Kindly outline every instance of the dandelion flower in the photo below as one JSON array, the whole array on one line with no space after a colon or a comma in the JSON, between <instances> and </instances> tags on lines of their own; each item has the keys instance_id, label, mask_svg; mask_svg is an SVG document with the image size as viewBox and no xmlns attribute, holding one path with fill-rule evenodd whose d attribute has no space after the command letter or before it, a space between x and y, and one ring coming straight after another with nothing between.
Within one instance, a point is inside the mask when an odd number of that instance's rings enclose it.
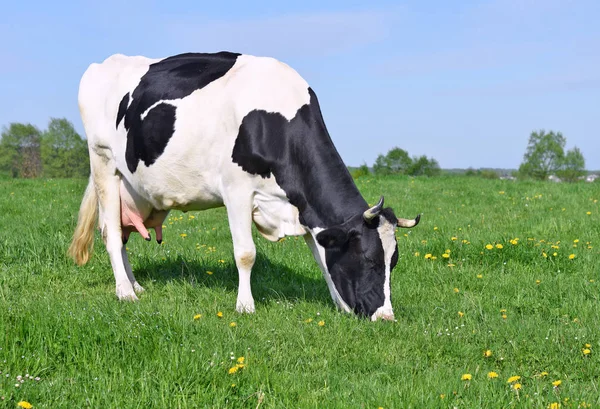
<instances>
[{"instance_id":1,"label":"dandelion flower","mask_svg":"<svg viewBox=\"0 0 600 409\"><path fill-rule=\"evenodd\" d=\"M472 375L467 373L461 376L461 380L464 381L470 381L472 379Z\"/></svg>"},{"instance_id":2,"label":"dandelion flower","mask_svg":"<svg viewBox=\"0 0 600 409\"><path fill-rule=\"evenodd\" d=\"M415 252L414 256L417 257L421 256L420 255L420 252Z\"/></svg>"},{"instance_id":3,"label":"dandelion flower","mask_svg":"<svg viewBox=\"0 0 600 409\"><path fill-rule=\"evenodd\" d=\"M193 319L195 320L199 320L202 316L201 314L197 314L195 315L194 315Z\"/></svg>"},{"instance_id":4,"label":"dandelion flower","mask_svg":"<svg viewBox=\"0 0 600 409\"><path fill-rule=\"evenodd\" d=\"M207 276L208 275L212 275L214 273L211 271L206 271Z\"/></svg>"},{"instance_id":5,"label":"dandelion flower","mask_svg":"<svg viewBox=\"0 0 600 409\"><path fill-rule=\"evenodd\" d=\"M322 320L318 322L318 325L322 327L325 326L325 321Z\"/></svg>"},{"instance_id":6,"label":"dandelion flower","mask_svg":"<svg viewBox=\"0 0 600 409\"><path fill-rule=\"evenodd\" d=\"M458 315L459 317L463 317L464 315L464 313L460 311L458 311Z\"/></svg>"},{"instance_id":7,"label":"dandelion flower","mask_svg":"<svg viewBox=\"0 0 600 409\"><path fill-rule=\"evenodd\" d=\"M539 280L536 280L536 284L538 285L541 284L541 280L537 279Z\"/></svg>"},{"instance_id":8,"label":"dandelion flower","mask_svg":"<svg viewBox=\"0 0 600 409\"><path fill-rule=\"evenodd\" d=\"M218 311L216 315L218 316L216 317L222 318L223 316L223 312L219 311Z\"/></svg>"},{"instance_id":9,"label":"dandelion flower","mask_svg":"<svg viewBox=\"0 0 600 409\"><path fill-rule=\"evenodd\" d=\"M455 288L453 289L454 293L459 293L460 290L457 288Z\"/></svg>"},{"instance_id":10,"label":"dandelion flower","mask_svg":"<svg viewBox=\"0 0 600 409\"><path fill-rule=\"evenodd\" d=\"M519 383L516 383L512 385L512 388L517 391L521 389L522 387L523 386Z\"/></svg>"},{"instance_id":11,"label":"dandelion flower","mask_svg":"<svg viewBox=\"0 0 600 409\"><path fill-rule=\"evenodd\" d=\"M589 211L585 213L587 214L585 215L591 215L591 212Z\"/></svg>"},{"instance_id":12,"label":"dandelion flower","mask_svg":"<svg viewBox=\"0 0 600 409\"><path fill-rule=\"evenodd\" d=\"M508 378L507 383L513 383L521 379L521 377L519 376L512 376Z\"/></svg>"},{"instance_id":13,"label":"dandelion flower","mask_svg":"<svg viewBox=\"0 0 600 409\"><path fill-rule=\"evenodd\" d=\"M237 359L237 363L240 364L244 364L245 359L246 358L242 356L238 358Z\"/></svg>"},{"instance_id":14,"label":"dandelion flower","mask_svg":"<svg viewBox=\"0 0 600 409\"><path fill-rule=\"evenodd\" d=\"M18 402L17 406L22 408L25 409L30 409L34 406L32 404L26 401L21 401L19 402Z\"/></svg>"},{"instance_id":15,"label":"dandelion flower","mask_svg":"<svg viewBox=\"0 0 600 409\"><path fill-rule=\"evenodd\" d=\"M548 375L548 372L544 371L540 373L540 377L544 377Z\"/></svg>"},{"instance_id":16,"label":"dandelion flower","mask_svg":"<svg viewBox=\"0 0 600 409\"><path fill-rule=\"evenodd\" d=\"M497 250L498 249L502 249L503 247L503 245L499 243L497 244L496 245Z\"/></svg>"},{"instance_id":17,"label":"dandelion flower","mask_svg":"<svg viewBox=\"0 0 600 409\"><path fill-rule=\"evenodd\" d=\"M236 327L237 326L236 322L230 322L229 326L232 327Z\"/></svg>"},{"instance_id":18,"label":"dandelion flower","mask_svg":"<svg viewBox=\"0 0 600 409\"><path fill-rule=\"evenodd\" d=\"M554 252L553 255L555 257L559 254L556 252Z\"/></svg>"},{"instance_id":19,"label":"dandelion flower","mask_svg":"<svg viewBox=\"0 0 600 409\"><path fill-rule=\"evenodd\" d=\"M562 381L561 380L557 380L552 382L553 387L557 388L561 385Z\"/></svg>"},{"instance_id":20,"label":"dandelion flower","mask_svg":"<svg viewBox=\"0 0 600 409\"><path fill-rule=\"evenodd\" d=\"M483 354L485 358L489 358L490 357L493 355L492 351L488 349L489 350L485 350Z\"/></svg>"},{"instance_id":21,"label":"dandelion flower","mask_svg":"<svg viewBox=\"0 0 600 409\"><path fill-rule=\"evenodd\" d=\"M447 253L445 253L441 255L443 256L441 257L445 258L449 258L451 256Z\"/></svg>"},{"instance_id":22,"label":"dandelion flower","mask_svg":"<svg viewBox=\"0 0 600 409\"><path fill-rule=\"evenodd\" d=\"M235 366L230 368L228 371L229 374L234 374L240 369L237 365Z\"/></svg>"},{"instance_id":23,"label":"dandelion flower","mask_svg":"<svg viewBox=\"0 0 600 409\"><path fill-rule=\"evenodd\" d=\"M498 377L499 376L498 373L494 372L495 371L490 371L487 375L488 378L490 379L494 379Z\"/></svg>"},{"instance_id":24,"label":"dandelion flower","mask_svg":"<svg viewBox=\"0 0 600 409\"><path fill-rule=\"evenodd\" d=\"M504 319L507 319L507 315L504 313L500 316Z\"/></svg>"},{"instance_id":25,"label":"dandelion flower","mask_svg":"<svg viewBox=\"0 0 600 409\"><path fill-rule=\"evenodd\" d=\"M432 256L432 254L430 253L426 253L428 254L425 254L424 258L426 259L430 259Z\"/></svg>"},{"instance_id":26,"label":"dandelion flower","mask_svg":"<svg viewBox=\"0 0 600 409\"><path fill-rule=\"evenodd\" d=\"M476 278L477 277L479 279L483 278L483 275L481 274L477 274Z\"/></svg>"},{"instance_id":27,"label":"dandelion flower","mask_svg":"<svg viewBox=\"0 0 600 409\"><path fill-rule=\"evenodd\" d=\"M553 402L548 405L548 409L559 409L561 406L561 404L557 402Z\"/></svg>"},{"instance_id":28,"label":"dandelion flower","mask_svg":"<svg viewBox=\"0 0 600 409\"><path fill-rule=\"evenodd\" d=\"M187 235L186 233L182 233L181 232L180 237L184 238L188 236Z\"/></svg>"},{"instance_id":29,"label":"dandelion flower","mask_svg":"<svg viewBox=\"0 0 600 409\"><path fill-rule=\"evenodd\" d=\"M587 343L583 346L585 346L585 348L591 348L591 344Z\"/></svg>"},{"instance_id":30,"label":"dandelion flower","mask_svg":"<svg viewBox=\"0 0 600 409\"><path fill-rule=\"evenodd\" d=\"M451 238L452 241L456 241L457 239L458 238L454 236L452 237Z\"/></svg>"},{"instance_id":31,"label":"dandelion flower","mask_svg":"<svg viewBox=\"0 0 600 409\"><path fill-rule=\"evenodd\" d=\"M493 245L492 244L488 244L484 247L489 250L493 249Z\"/></svg>"},{"instance_id":32,"label":"dandelion flower","mask_svg":"<svg viewBox=\"0 0 600 409\"><path fill-rule=\"evenodd\" d=\"M309 318L304 321L305 323L309 323L313 321L313 319L311 318Z\"/></svg>"},{"instance_id":33,"label":"dandelion flower","mask_svg":"<svg viewBox=\"0 0 600 409\"><path fill-rule=\"evenodd\" d=\"M569 260L570 258L571 260L575 258L577 256L574 254L570 254L569 256Z\"/></svg>"},{"instance_id":34,"label":"dandelion flower","mask_svg":"<svg viewBox=\"0 0 600 409\"><path fill-rule=\"evenodd\" d=\"M572 242L576 243L579 243L579 239L576 239Z\"/></svg>"}]
</instances>

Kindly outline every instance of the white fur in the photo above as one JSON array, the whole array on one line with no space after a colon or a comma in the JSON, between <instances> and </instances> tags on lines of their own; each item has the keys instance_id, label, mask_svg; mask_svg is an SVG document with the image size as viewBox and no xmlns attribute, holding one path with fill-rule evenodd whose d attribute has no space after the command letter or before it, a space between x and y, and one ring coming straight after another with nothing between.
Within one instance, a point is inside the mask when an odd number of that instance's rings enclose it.
<instances>
[{"instance_id":1,"label":"white fur","mask_svg":"<svg viewBox=\"0 0 600 409\"><path fill-rule=\"evenodd\" d=\"M384 253L385 266L384 297L384 304L375 311L370 320L375 321L379 318L383 318L387 320L394 320L394 315L391 303L390 287L391 261L396 247L395 228L396 226L392 224L386 219L384 217L380 217L380 223L378 229L377 228L380 237Z\"/></svg>"}]
</instances>

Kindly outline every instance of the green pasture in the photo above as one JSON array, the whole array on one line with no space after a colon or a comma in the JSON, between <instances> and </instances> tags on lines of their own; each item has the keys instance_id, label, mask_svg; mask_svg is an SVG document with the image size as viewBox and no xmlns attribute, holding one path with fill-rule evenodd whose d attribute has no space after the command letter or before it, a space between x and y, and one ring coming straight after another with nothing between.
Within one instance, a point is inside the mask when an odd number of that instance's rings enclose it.
<instances>
[{"instance_id":1,"label":"green pasture","mask_svg":"<svg viewBox=\"0 0 600 409\"><path fill-rule=\"evenodd\" d=\"M460 177L417 178L393 177L386 178L362 177L356 182L370 204L382 194L399 217L411 218L422 212L420 225L397 233L400 259L392 275L392 300L397 322L373 322L336 311L318 267L302 238L291 237L273 244L256 234L257 260L251 277L257 313L243 316L235 312L237 278L225 209L189 213L173 212L165 222L163 245L146 242L137 234L127 244L134 273L146 290L137 303L117 302L110 262L97 233L93 260L79 268L65 256L87 180L0 180L0 408L14 408L23 400L38 408L559 408L600 407L600 183L555 184L536 182L517 182Z\"/></svg>"}]
</instances>

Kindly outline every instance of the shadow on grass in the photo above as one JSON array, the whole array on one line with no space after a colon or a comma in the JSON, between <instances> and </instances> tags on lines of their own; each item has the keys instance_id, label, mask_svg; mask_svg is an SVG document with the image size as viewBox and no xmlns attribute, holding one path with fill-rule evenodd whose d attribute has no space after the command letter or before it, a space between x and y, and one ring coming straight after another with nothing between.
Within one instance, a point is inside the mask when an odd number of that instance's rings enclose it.
<instances>
[{"instance_id":1,"label":"shadow on grass","mask_svg":"<svg viewBox=\"0 0 600 409\"><path fill-rule=\"evenodd\" d=\"M274 300L303 300L317 302L334 308L325 280L320 276L316 278L310 277L311 273L307 270L297 269L292 270L287 266L273 262L268 258L257 252L256 260L252 272L251 280L252 292L256 303L264 304ZM154 259L139 260L138 267L134 269L134 276L144 286L144 281L151 280L157 283L166 283L170 281L182 280L200 286L212 288L223 288L237 293L238 285L238 271L231 259L224 263L208 262L202 259L188 260L181 257L164 261L158 261Z\"/></svg>"}]
</instances>

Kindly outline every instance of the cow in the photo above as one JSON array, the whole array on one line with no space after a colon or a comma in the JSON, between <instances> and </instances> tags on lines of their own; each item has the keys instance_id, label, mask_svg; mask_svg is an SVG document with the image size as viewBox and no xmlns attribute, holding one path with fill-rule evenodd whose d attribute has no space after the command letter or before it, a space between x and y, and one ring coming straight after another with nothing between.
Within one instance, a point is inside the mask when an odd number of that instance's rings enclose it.
<instances>
[{"instance_id":1,"label":"cow","mask_svg":"<svg viewBox=\"0 0 600 409\"><path fill-rule=\"evenodd\" d=\"M91 64L81 78L78 97L79 107L89 146L91 175L82 202L69 253L80 266L90 258L96 219L109 255L116 283L116 294L119 300L137 300L136 294L143 290L134 277L124 246L131 232L137 231L148 241L151 237L148 229L155 228L157 241L162 239L162 224L170 209L188 211L226 206L239 280L236 311L252 313L256 309L250 286L250 277L256 253L251 231L252 222L266 239L276 241L286 236L303 236L322 271L334 303L342 310L373 319L394 320L390 291L390 275L399 258L395 232L397 226L408 228L418 225L420 215L413 219L397 218L391 208L384 208L383 195L376 205L370 207L360 193L332 142L323 119L316 94L296 71L276 59L226 52L213 53L189 53L158 59L135 56L113 55L100 64Z\"/></svg>"}]
</instances>

